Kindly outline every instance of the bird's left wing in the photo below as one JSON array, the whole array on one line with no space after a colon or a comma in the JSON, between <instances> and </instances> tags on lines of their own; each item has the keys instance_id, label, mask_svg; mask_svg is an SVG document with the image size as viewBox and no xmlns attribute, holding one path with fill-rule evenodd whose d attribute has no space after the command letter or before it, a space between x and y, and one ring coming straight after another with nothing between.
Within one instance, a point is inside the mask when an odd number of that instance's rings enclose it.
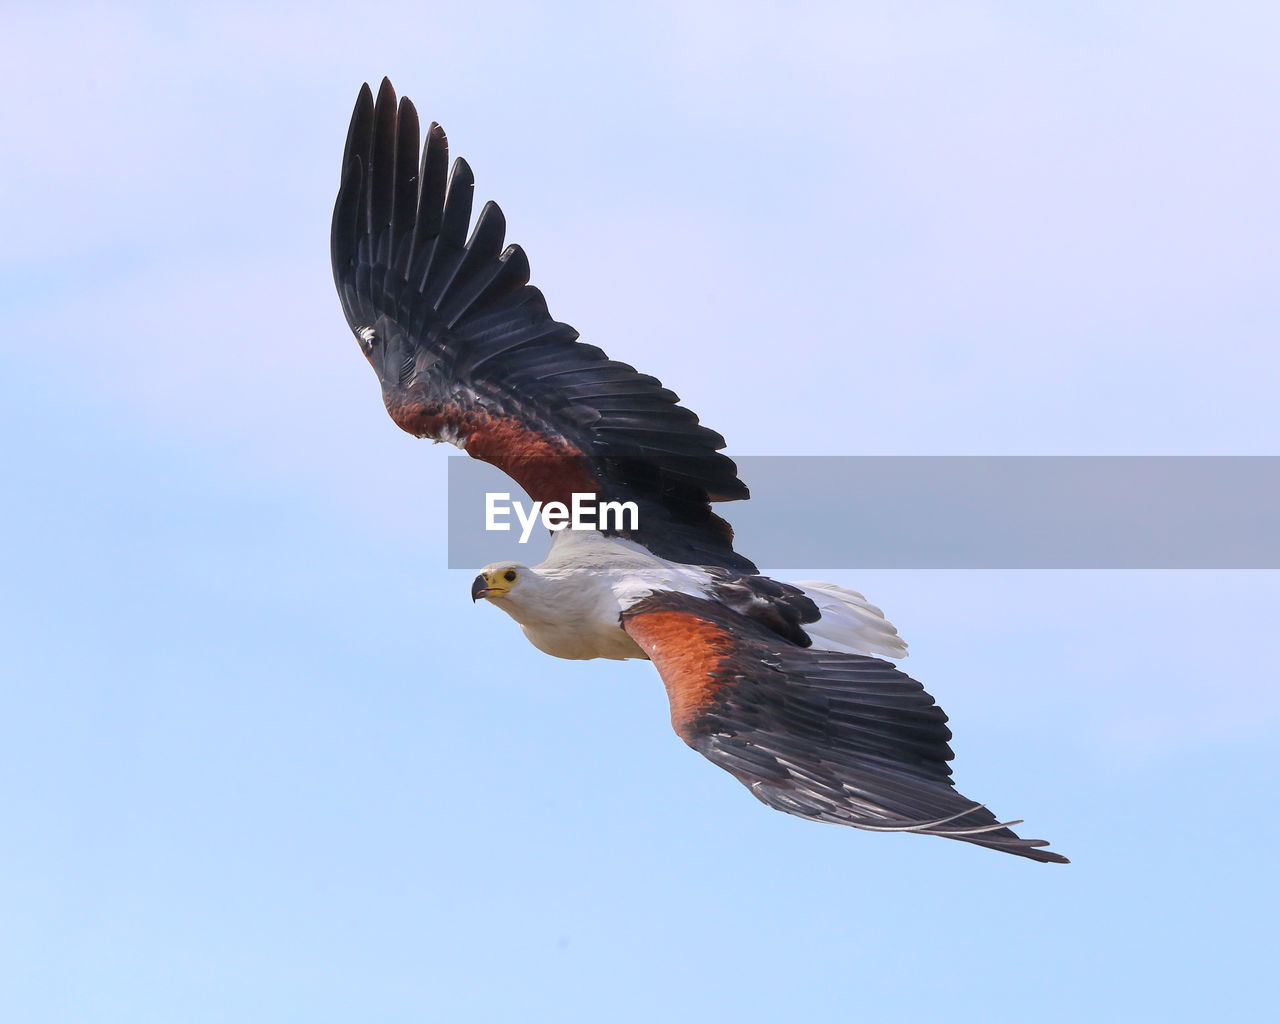
<instances>
[{"instance_id":1,"label":"bird's left wing","mask_svg":"<svg viewBox=\"0 0 1280 1024\"><path fill-rule=\"evenodd\" d=\"M753 563L733 550L731 528L711 511L711 503L748 497L732 460L720 452L725 442L655 379L577 340L575 329L552 318L540 290L529 285L529 263L519 246L504 246L505 220L496 203L485 204L468 239L473 187L471 169L460 159L448 173L448 146L443 129L432 123L420 154L418 118L413 106L384 79L376 101L367 85L362 88L351 120L332 225L331 248L335 281L348 322L380 380L387 409L398 426L418 436L450 441L506 472L536 501L570 503L575 492L610 501L636 501L640 511L638 531L616 531L675 561L753 572Z\"/></svg>"},{"instance_id":2,"label":"bird's left wing","mask_svg":"<svg viewBox=\"0 0 1280 1024\"><path fill-rule=\"evenodd\" d=\"M946 716L919 683L879 658L799 648L745 617L712 601L669 592L656 592L624 611L622 626L656 665L668 692L674 729L687 744L739 779L766 805L801 817L875 831L904 831L947 837L1045 862L1067 862L1060 854L1040 849L1046 841L1022 839L978 804L957 793L950 778L950 735Z\"/></svg>"}]
</instances>

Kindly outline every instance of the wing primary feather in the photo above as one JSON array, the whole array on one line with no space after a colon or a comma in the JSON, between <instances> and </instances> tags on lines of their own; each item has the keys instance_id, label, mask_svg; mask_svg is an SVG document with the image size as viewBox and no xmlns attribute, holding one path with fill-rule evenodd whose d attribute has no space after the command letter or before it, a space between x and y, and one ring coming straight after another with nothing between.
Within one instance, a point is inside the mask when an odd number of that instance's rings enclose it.
<instances>
[{"instance_id":1,"label":"wing primary feather","mask_svg":"<svg viewBox=\"0 0 1280 1024\"><path fill-rule=\"evenodd\" d=\"M391 221L392 235L398 246L400 239L407 239L411 245L418 205L419 163L419 124L416 111L411 101L406 96L399 101L394 142L395 161L394 172L393 208Z\"/></svg>"},{"instance_id":2,"label":"wing primary feather","mask_svg":"<svg viewBox=\"0 0 1280 1024\"><path fill-rule=\"evenodd\" d=\"M467 226L470 219L474 188L474 176L465 160L459 158L455 161L449 177L440 228L420 282L420 291L434 308L438 308L442 295L452 279L457 263L463 256Z\"/></svg>"},{"instance_id":3,"label":"wing primary feather","mask_svg":"<svg viewBox=\"0 0 1280 1024\"><path fill-rule=\"evenodd\" d=\"M496 259L502 251L505 234L505 219L498 205L490 201L484 205L461 258L447 281L443 282L437 307L441 317L449 327L453 327L487 285L502 270Z\"/></svg>"},{"instance_id":4,"label":"wing primary feather","mask_svg":"<svg viewBox=\"0 0 1280 1024\"><path fill-rule=\"evenodd\" d=\"M429 128L423 149L419 172L419 196L411 247L411 255L406 277L410 281L423 279L428 271L423 258L431 252L428 246L438 237L447 185L448 155L448 141L443 129L433 121Z\"/></svg>"},{"instance_id":5,"label":"wing primary feather","mask_svg":"<svg viewBox=\"0 0 1280 1024\"><path fill-rule=\"evenodd\" d=\"M375 106L371 161L371 182L368 191L368 234L382 246L385 230L391 226L394 196L395 145L397 113L396 96L389 79L383 78Z\"/></svg>"},{"instance_id":6,"label":"wing primary feather","mask_svg":"<svg viewBox=\"0 0 1280 1024\"><path fill-rule=\"evenodd\" d=\"M373 122L374 102L372 92L368 83L364 83L359 91L352 115L344 148L343 163L344 172L357 157L364 158L369 153Z\"/></svg>"}]
</instances>

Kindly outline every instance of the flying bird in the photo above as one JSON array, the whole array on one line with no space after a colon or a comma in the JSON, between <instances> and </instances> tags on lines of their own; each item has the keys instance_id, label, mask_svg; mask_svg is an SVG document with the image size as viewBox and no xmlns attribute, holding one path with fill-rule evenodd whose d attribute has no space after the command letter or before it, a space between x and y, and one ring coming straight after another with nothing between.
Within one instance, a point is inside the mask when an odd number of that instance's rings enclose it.
<instances>
[{"instance_id":1,"label":"flying bird","mask_svg":"<svg viewBox=\"0 0 1280 1024\"><path fill-rule=\"evenodd\" d=\"M534 501L570 503L574 493L636 503L637 520L600 531L558 531L542 564L490 564L476 577L470 593L510 614L536 648L559 659L649 659L666 685L674 730L688 745L737 778L763 803L796 816L868 830L942 836L1044 862L1067 862L1042 840L1027 840L953 787L947 717L921 685L889 662L906 655L906 646L880 610L854 591L819 582L783 583L766 577L733 546L733 532L711 505L749 497L720 435L703 425L661 382L579 340L577 331L552 317L519 245L504 245L505 220L497 204L487 202L471 227L474 176L463 159L449 167L446 135L434 122L422 138L415 108L383 79L376 101L367 83L359 93L347 137L330 241L335 281L347 321L381 385L384 404L395 424L415 436L448 442L507 473Z\"/></svg>"}]
</instances>

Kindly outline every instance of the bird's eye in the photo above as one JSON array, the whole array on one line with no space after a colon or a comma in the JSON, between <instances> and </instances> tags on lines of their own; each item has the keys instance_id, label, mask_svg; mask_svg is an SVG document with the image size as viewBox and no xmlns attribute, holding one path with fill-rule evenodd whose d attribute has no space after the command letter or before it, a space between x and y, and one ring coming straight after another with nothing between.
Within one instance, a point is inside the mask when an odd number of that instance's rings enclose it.
<instances>
[{"instance_id":1,"label":"bird's eye","mask_svg":"<svg viewBox=\"0 0 1280 1024\"><path fill-rule=\"evenodd\" d=\"M517 573L513 570L507 570L504 574L503 579L509 583L511 583L515 581L517 577Z\"/></svg>"}]
</instances>

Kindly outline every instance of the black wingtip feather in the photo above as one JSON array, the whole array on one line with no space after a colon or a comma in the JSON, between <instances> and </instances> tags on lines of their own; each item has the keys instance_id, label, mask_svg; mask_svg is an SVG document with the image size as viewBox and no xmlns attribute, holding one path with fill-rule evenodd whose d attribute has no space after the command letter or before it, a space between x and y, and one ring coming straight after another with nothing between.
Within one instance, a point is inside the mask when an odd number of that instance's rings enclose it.
<instances>
[{"instance_id":1,"label":"black wingtip feather","mask_svg":"<svg viewBox=\"0 0 1280 1024\"><path fill-rule=\"evenodd\" d=\"M391 223L394 204L394 185L397 106L395 93L388 80L384 78L378 94L373 113L373 133L371 154L370 185L367 191L369 232L376 240Z\"/></svg>"},{"instance_id":2,"label":"black wingtip feather","mask_svg":"<svg viewBox=\"0 0 1280 1024\"><path fill-rule=\"evenodd\" d=\"M368 83L364 83L359 91L350 122L344 149L343 162L344 173L355 157L368 151L367 140L371 131L374 104L373 95Z\"/></svg>"},{"instance_id":3,"label":"black wingtip feather","mask_svg":"<svg viewBox=\"0 0 1280 1024\"><path fill-rule=\"evenodd\" d=\"M474 175L468 163L460 157L454 161L447 183L440 233L441 239L451 246L460 248L464 245L471 215L474 196Z\"/></svg>"},{"instance_id":4,"label":"black wingtip feather","mask_svg":"<svg viewBox=\"0 0 1280 1024\"><path fill-rule=\"evenodd\" d=\"M404 262L408 263L409 249L417 214L419 175L419 125L416 111L410 100L406 97L400 100L396 118L394 145L392 232L392 240L403 240ZM399 245L392 252L399 252Z\"/></svg>"}]
</instances>

